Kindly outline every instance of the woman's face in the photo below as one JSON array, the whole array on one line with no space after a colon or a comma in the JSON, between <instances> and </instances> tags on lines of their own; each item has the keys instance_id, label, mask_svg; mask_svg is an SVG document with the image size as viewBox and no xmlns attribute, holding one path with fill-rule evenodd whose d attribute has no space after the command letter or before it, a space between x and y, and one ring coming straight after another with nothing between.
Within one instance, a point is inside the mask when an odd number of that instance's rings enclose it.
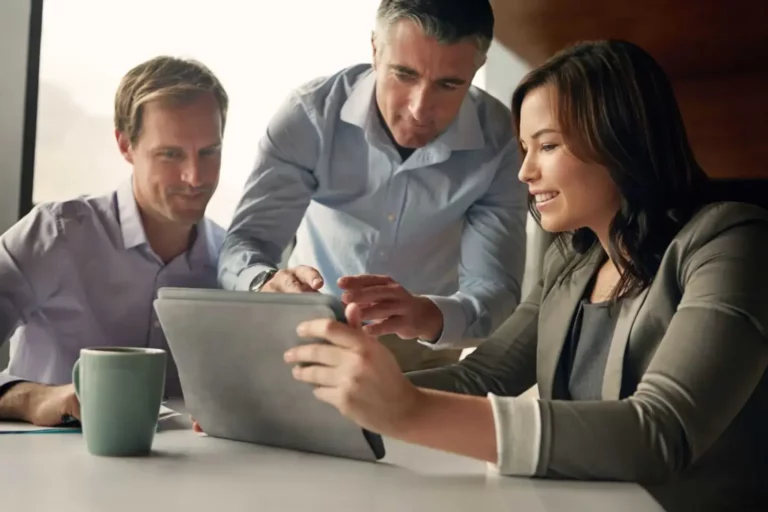
<instances>
[{"instance_id":1,"label":"woman's face","mask_svg":"<svg viewBox=\"0 0 768 512\"><path fill-rule=\"evenodd\" d=\"M541 227L550 232L561 232L586 227L594 231L600 239L607 239L608 228L620 205L620 194L606 167L578 159L568 148L558 122L556 96L552 86L542 86L529 91L522 103L520 117L520 137L524 158L519 174L519 179L528 185L530 194L535 198L535 205L541 216Z\"/></svg>"}]
</instances>

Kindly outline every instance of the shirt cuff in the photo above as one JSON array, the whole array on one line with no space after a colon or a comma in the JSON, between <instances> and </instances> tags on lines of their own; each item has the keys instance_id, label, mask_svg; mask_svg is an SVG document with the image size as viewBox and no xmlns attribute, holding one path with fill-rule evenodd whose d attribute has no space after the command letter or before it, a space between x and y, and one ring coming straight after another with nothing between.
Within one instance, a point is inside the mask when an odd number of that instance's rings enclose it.
<instances>
[{"instance_id":1,"label":"shirt cuff","mask_svg":"<svg viewBox=\"0 0 768 512\"><path fill-rule=\"evenodd\" d=\"M12 388L19 383L28 382L23 379L16 378L7 374L0 373L0 398Z\"/></svg>"},{"instance_id":2,"label":"shirt cuff","mask_svg":"<svg viewBox=\"0 0 768 512\"><path fill-rule=\"evenodd\" d=\"M489 392L488 397L492 405L496 436L498 458L496 467L501 475L525 476L532 476L536 474L539 461L541 445L541 416L538 399L527 397L500 397Z\"/></svg>"},{"instance_id":3,"label":"shirt cuff","mask_svg":"<svg viewBox=\"0 0 768 512\"><path fill-rule=\"evenodd\" d=\"M441 311L443 318L443 328L440 336L437 340L433 341L419 339L419 343L434 350L465 348L462 344L463 336L467 326L465 314L461 303L458 298L438 296L426 295L424 297L429 298ZM475 343L469 346L475 346Z\"/></svg>"},{"instance_id":4,"label":"shirt cuff","mask_svg":"<svg viewBox=\"0 0 768 512\"><path fill-rule=\"evenodd\" d=\"M257 264L242 270L237 278L235 290L244 291L250 291L251 285L257 275L265 271L274 270L275 267L262 264Z\"/></svg>"}]
</instances>

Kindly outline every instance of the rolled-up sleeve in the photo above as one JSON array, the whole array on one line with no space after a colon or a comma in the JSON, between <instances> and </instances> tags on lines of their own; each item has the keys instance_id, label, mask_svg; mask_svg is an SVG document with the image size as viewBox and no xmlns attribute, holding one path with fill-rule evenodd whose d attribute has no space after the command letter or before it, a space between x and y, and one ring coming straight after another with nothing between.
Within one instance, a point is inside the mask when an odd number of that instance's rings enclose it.
<instances>
[{"instance_id":1,"label":"rolled-up sleeve","mask_svg":"<svg viewBox=\"0 0 768 512\"><path fill-rule=\"evenodd\" d=\"M271 121L265 134L259 142L256 164L246 183L243 195L237 207L221 250L219 261L219 280L222 288L234 290L248 290L255 276L263 270L277 267L283 251L293 238L310 201L317 184L313 173L319 153L319 135L297 94L292 94L284 103Z\"/></svg>"},{"instance_id":2,"label":"rolled-up sleeve","mask_svg":"<svg viewBox=\"0 0 768 512\"><path fill-rule=\"evenodd\" d=\"M45 204L37 207L0 237L0 344L7 342L17 327L51 295L58 285L59 276L57 258L60 258L61 232L57 219L50 209L49 205ZM11 384L21 379L3 371L0 375L0 394L9 388Z\"/></svg>"},{"instance_id":3,"label":"rolled-up sleeve","mask_svg":"<svg viewBox=\"0 0 768 512\"><path fill-rule=\"evenodd\" d=\"M530 397L500 397L491 393L487 396L492 405L496 435L498 466L500 474L526 476L536 475L541 447L541 418L538 400Z\"/></svg>"}]
</instances>

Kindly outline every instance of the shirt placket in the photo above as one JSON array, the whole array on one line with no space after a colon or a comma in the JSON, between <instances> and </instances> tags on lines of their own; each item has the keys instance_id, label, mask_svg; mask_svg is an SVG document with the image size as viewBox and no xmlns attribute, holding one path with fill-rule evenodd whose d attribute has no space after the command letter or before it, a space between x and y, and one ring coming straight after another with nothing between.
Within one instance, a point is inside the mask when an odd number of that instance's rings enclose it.
<instances>
[{"instance_id":1,"label":"shirt placket","mask_svg":"<svg viewBox=\"0 0 768 512\"><path fill-rule=\"evenodd\" d=\"M152 348L158 348L167 350L167 346L160 322L154 307L154 300L157 299L159 289L165 285L165 281L164 277L166 272L167 267L161 267L156 274L155 279L152 297L152 303L149 309L149 322L148 341L147 345Z\"/></svg>"},{"instance_id":2,"label":"shirt placket","mask_svg":"<svg viewBox=\"0 0 768 512\"><path fill-rule=\"evenodd\" d=\"M375 253L376 262L385 268L392 268L388 264L397 248L400 231L404 226L402 219L407 195L407 189L411 174L419 169L434 164L434 155L424 147L415 152L409 159L401 163L390 162L395 171L390 179L385 202L385 207L379 230L380 234Z\"/></svg>"},{"instance_id":3,"label":"shirt placket","mask_svg":"<svg viewBox=\"0 0 768 512\"><path fill-rule=\"evenodd\" d=\"M378 231L375 244L372 250L368 264L369 272L374 273L384 273L389 266L389 261L396 246L400 216L406 195L405 185L407 177L401 171L402 165L391 157L380 164L388 166L391 175L387 184L387 189L380 215L377 223Z\"/></svg>"},{"instance_id":4,"label":"shirt placket","mask_svg":"<svg viewBox=\"0 0 768 512\"><path fill-rule=\"evenodd\" d=\"M153 304L150 310L150 326L148 338L148 343L149 347L161 349L165 351L167 355L165 398L179 395L181 391L178 385L178 373L175 365L172 360L172 355L158 317ZM166 286L172 286L171 280L174 273L174 267L180 264L180 261L175 260L160 268L156 275L152 300L157 299L159 289Z\"/></svg>"}]
</instances>

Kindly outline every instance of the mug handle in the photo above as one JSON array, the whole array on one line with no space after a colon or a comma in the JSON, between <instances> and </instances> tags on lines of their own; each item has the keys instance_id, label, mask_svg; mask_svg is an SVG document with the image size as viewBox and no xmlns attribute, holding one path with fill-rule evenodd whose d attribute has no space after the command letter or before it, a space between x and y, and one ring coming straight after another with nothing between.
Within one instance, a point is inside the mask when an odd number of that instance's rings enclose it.
<instances>
[{"instance_id":1,"label":"mug handle","mask_svg":"<svg viewBox=\"0 0 768 512\"><path fill-rule=\"evenodd\" d=\"M73 367L72 374L72 380L74 385L75 393L78 399L81 400L80 393L80 358L75 363Z\"/></svg>"}]
</instances>

